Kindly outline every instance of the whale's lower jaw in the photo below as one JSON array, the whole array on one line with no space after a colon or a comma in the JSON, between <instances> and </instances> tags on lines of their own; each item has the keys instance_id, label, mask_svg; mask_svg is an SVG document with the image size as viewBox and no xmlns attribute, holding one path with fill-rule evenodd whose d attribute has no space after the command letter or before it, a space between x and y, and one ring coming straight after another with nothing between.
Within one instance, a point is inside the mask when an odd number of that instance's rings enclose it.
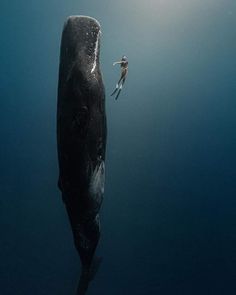
<instances>
[{"instance_id":1,"label":"whale's lower jaw","mask_svg":"<svg viewBox=\"0 0 236 295\"><path fill-rule=\"evenodd\" d=\"M93 18L82 16L72 16L67 19L63 29L61 45L58 91L57 120L57 138L59 169L59 179L58 183L61 191L72 229L75 245L80 257L83 268L83 280L85 275L84 269L89 270L94 259L94 255L100 236L100 232L99 211L102 203L104 190L105 170L106 128L105 99L105 91L99 64L100 41L101 29L99 23Z\"/></svg>"}]
</instances>

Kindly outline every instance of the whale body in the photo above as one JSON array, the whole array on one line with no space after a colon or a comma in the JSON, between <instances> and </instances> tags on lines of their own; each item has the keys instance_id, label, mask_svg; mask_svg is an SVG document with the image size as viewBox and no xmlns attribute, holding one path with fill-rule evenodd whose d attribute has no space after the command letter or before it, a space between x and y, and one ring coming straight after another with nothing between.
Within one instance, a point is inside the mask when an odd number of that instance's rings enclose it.
<instances>
[{"instance_id":1,"label":"whale body","mask_svg":"<svg viewBox=\"0 0 236 295\"><path fill-rule=\"evenodd\" d=\"M77 294L84 294L92 275L92 266L94 262L94 255L100 236L100 230L99 211L103 200L105 176L105 163L106 135L105 90L99 63L101 28L99 23L94 18L83 16L70 16L65 23L62 35L60 53L59 79L58 86L57 121L57 140L59 171L59 177L58 184L68 215L73 234L74 242L76 248L79 254L82 266L82 272Z\"/></svg>"}]
</instances>

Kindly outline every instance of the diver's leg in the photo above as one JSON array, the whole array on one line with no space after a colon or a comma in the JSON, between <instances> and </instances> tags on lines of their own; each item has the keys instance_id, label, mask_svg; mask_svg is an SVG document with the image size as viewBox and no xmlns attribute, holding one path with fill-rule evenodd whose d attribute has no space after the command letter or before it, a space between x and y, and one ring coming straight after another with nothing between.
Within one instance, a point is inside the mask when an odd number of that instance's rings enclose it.
<instances>
[{"instance_id":1,"label":"diver's leg","mask_svg":"<svg viewBox=\"0 0 236 295\"><path fill-rule=\"evenodd\" d=\"M121 82L123 78L123 74L116 85L116 86L115 90L112 92L111 96L112 96L116 93L120 86L120 82Z\"/></svg>"},{"instance_id":2,"label":"diver's leg","mask_svg":"<svg viewBox=\"0 0 236 295\"><path fill-rule=\"evenodd\" d=\"M122 83L122 87L123 87L126 80L126 76L124 76Z\"/></svg>"},{"instance_id":3,"label":"diver's leg","mask_svg":"<svg viewBox=\"0 0 236 295\"><path fill-rule=\"evenodd\" d=\"M126 78L127 77L124 77L119 88L119 90L115 98L117 100L119 96L125 82Z\"/></svg>"}]
</instances>

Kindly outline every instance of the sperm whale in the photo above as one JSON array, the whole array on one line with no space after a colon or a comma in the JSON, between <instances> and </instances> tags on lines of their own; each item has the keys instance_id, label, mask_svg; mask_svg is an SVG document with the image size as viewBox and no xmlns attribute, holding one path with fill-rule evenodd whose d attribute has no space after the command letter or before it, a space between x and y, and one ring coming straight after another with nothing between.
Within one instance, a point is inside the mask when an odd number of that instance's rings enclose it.
<instances>
[{"instance_id":1,"label":"sperm whale","mask_svg":"<svg viewBox=\"0 0 236 295\"><path fill-rule=\"evenodd\" d=\"M85 294L89 283L100 260L95 258L95 251L99 241L100 235L100 230L99 211L103 200L105 177L105 163L106 135L105 90L99 63L101 28L99 22L93 18L84 16L70 16L65 23L62 34L60 54L57 113L57 146L58 152L59 174L58 186L61 191L63 200L67 211L73 235L75 246L79 254L82 266L82 270L78 287L77 294L80 295Z\"/></svg>"}]
</instances>

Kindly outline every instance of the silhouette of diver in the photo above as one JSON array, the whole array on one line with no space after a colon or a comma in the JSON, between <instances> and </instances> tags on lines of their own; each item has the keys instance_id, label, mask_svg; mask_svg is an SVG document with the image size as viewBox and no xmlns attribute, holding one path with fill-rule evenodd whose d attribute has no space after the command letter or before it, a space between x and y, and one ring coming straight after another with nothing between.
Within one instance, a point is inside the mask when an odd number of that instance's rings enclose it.
<instances>
[{"instance_id":1,"label":"silhouette of diver","mask_svg":"<svg viewBox=\"0 0 236 295\"><path fill-rule=\"evenodd\" d=\"M117 94L115 98L117 100L119 96L125 82L128 72L128 61L127 57L123 55L120 61L112 63L114 67L116 64L120 64L121 68L121 76L117 84L115 89L111 95L112 97L117 91Z\"/></svg>"}]
</instances>

